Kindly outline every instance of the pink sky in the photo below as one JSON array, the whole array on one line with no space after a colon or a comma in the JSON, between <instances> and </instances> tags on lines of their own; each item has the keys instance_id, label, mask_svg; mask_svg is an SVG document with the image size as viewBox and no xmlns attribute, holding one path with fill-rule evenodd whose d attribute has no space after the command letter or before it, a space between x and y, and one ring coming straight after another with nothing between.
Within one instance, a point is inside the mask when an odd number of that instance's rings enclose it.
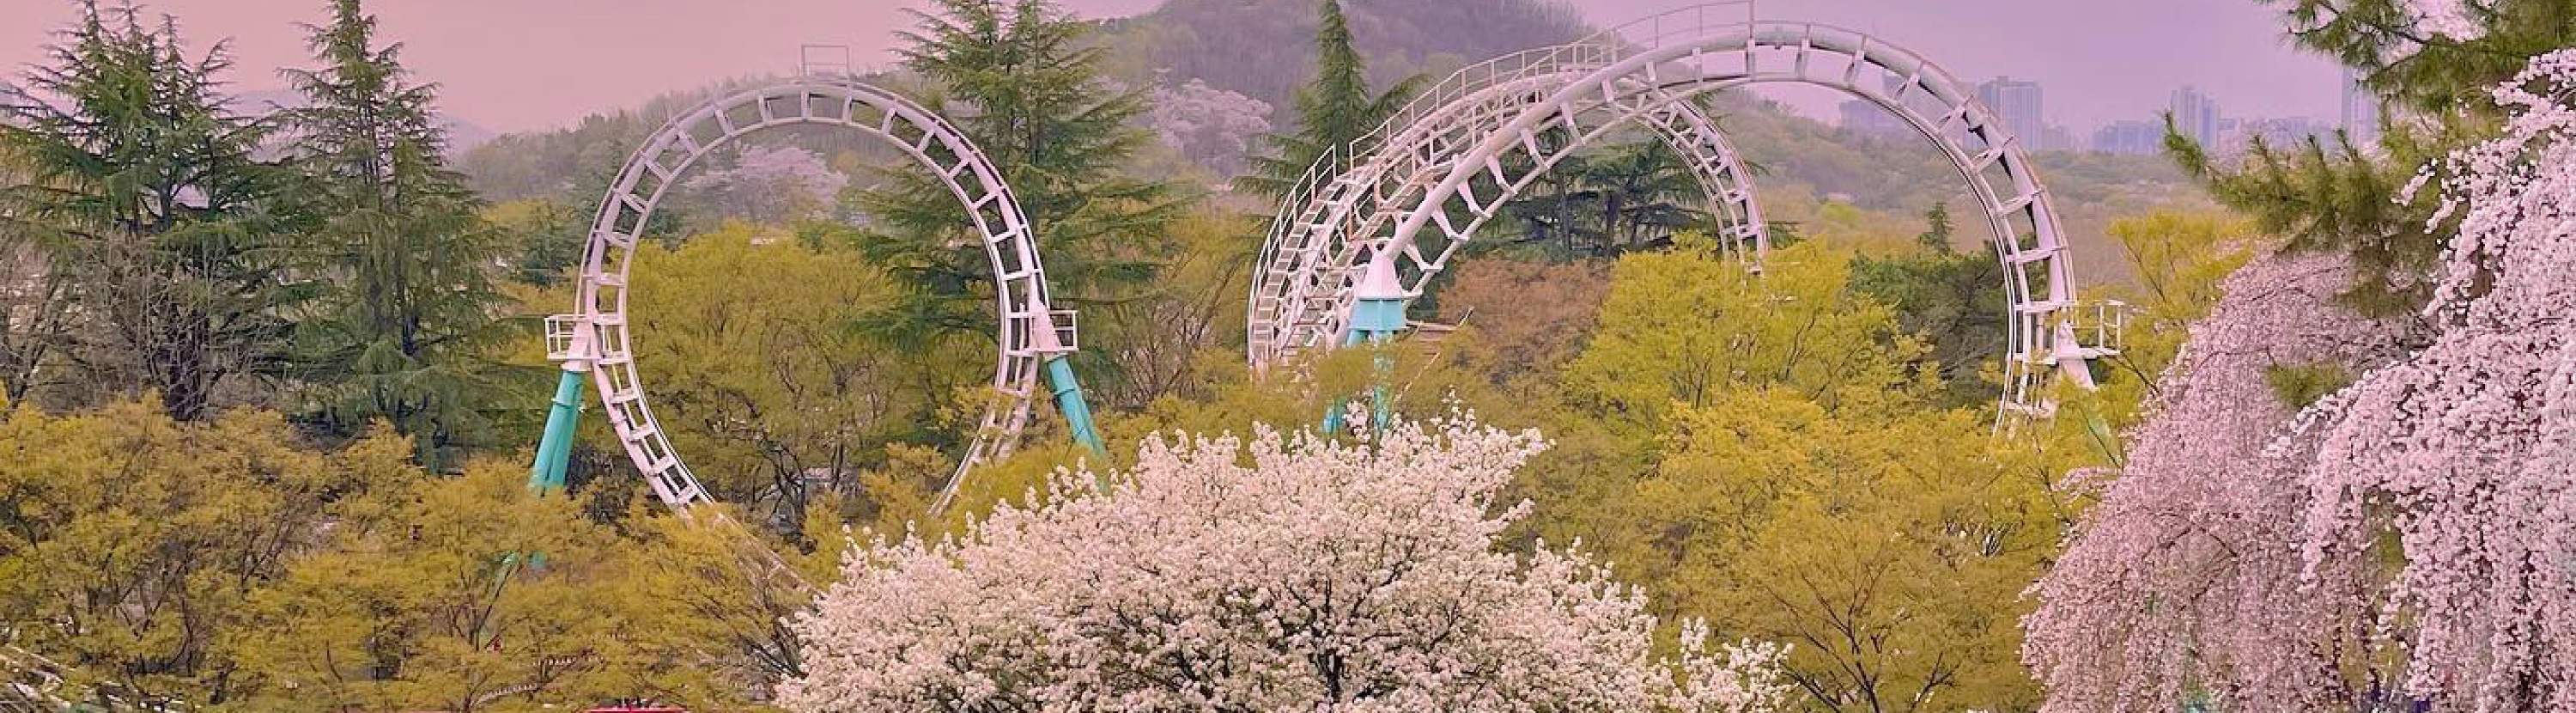
<instances>
[{"instance_id":1,"label":"pink sky","mask_svg":"<svg viewBox=\"0 0 2576 713\"><path fill-rule=\"evenodd\" d=\"M849 45L864 63L885 63L893 32L909 23L901 9L920 0L376 0L370 4L390 35L407 43L407 60L419 73L444 85L444 107L460 118L505 132L563 125L595 111L631 106L652 95L735 76L793 70L800 43ZM2142 118L2161 108L2173 87L2195 83L2219 99L2231 115L2334 117L2336 71L2321 60L2284 49L2275 15L2254 0L1764 0L1759 13L1767 19L1813 19L1851 26L1914 47L1968 79L2006 74L2039 80L2048 88L2050 118L2082 128L2113 119ZM277 88L276 68L306 64L299 23L322 15L323 0L151 0L149 10L178 16L193 43L232 37L239 67L233 78L240 91ZM40 48L75 12L66 0L0 0L0 66L10 75L43 57ZM1572 0L1590 19L1605 24L1693 4L1691 0ZM1067 6L1091 17L1145 12L1158 0L1065 0ZM1350 0L1354 2L1440 2L1456 0Z\"/></svg>"}]
</instances>

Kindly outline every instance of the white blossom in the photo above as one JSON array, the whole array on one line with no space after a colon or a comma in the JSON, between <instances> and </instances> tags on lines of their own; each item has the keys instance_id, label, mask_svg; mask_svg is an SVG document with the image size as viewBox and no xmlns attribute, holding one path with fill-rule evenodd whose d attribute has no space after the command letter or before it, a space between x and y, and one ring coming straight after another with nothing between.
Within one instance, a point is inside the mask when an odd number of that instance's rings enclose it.
<instances>
[{"instance_id":1,"label":"white blossom","mask_svg":"<svg viewBox=\"0 0 2576 713\"><path fill-rule=\"evenodd\" d=\"M1541 548L1522 558L1497 549L1495 540L1527 507L1496 507L1496 493L1543 444L1535 433L1506 434L1462 417L1425 424L1398 423L1367 447L1261 431L1248 445L1232 437L1150 441L1133 471L1106 478L1060 471L1039 504L1000 508L962 539L932 543L915 537L861 547L814 612L792 623L807 644L806 676L782 687L782 702L802 711L1516 711L1545 710L1750 712L1771 710L1788 693L1775 671L1781 648L1765 645L1711 646L1706 628L1687 624L1677 659L1652 654L1654 620L1641 594L1577 551Z\"/></svg>"}]
</instances>

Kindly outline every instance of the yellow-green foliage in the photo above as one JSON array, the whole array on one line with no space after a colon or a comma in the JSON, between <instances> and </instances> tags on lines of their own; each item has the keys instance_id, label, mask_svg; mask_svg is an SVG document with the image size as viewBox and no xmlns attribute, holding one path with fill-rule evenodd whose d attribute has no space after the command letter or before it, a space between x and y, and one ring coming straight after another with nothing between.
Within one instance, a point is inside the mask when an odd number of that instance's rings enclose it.
<instances>
[{"instance_id":1,"label":"yellow-green foliage","mask_svg":"<svg viewBox=\"0 0 2576 713\"><path fill-rule=\"evenodd\" d=\"M406 465L409 445L397 439L371 439L335 456L299 450L285 421L274 413L233 413L204 423L178 424L142 402L127 402L77 416L55 416L28 409L15 410L0 427L0 549L0 618L9 622L0 639L68 666L75 686L111 686L137 697L228 691L241 686L224 675L236 667L218 637L247 620L246 604L266 583L284 575L293 554L314 545L322 526L345 517L355 501L422 477Z\"/></svg>"},{"instance_id":2,"label":"yellow-green foliage","mask_svg":"<svg viewBox=\"0 0 2576 713\"><path fill-rule=\"evenodd\" d=\"M2108 464L2111 451L2094 442L2084 414L2127 415L2137 400L2091 396L2072 419L1998 438L1990 407L1943 408L1935 375L1907 371L1923 347L1898 332L1893 312L1849 288L1849 255L1821 239L1778 250L1760 277L1692 244L1667 254L1628 256L1616 266L1597 332L1563 370L1561 407L1543 428L1556 446L1522 473L1520 488L1537 504L1530 534L1556 543L1579 539L1614 562L1624 579L1641 583L1663 613L1709 618L1722 634L1794 643L1789 666L1816 710L2027 710L2038 692L2018 664L2020 591L2042 571L2082 498L2053 488L2067 470Z\"/></svg>"},{"instance_id":3,"label":"yellow-green foliage","mask_svg":"<svg viewBox=\"0 0 2576 713\"><path fill-rule=\"evenodd\" d=\"M1749 386L1777 385L1831 404L1842 390L1887 388L1906 380L1903 365L1914 346L1896 335L1892 312L1849 292L1849 254L1814 241L1774 251L1763 272L1753 273L1719 253L1705 240L1685 236L1674 251L1624 257L1614 270L1612 287L1590 345L1565 369L1564 384L1571 404L1605 421L1653 428L1675 405L1700 406L1728 391Z\"/></svg>"},{"instance_id":4,"label":"yellow-green foliage","mask_svg":"<svg viewBox=\"0 0 2576 713\"><path fill-rule=\"evenodd\" d=\"M1937 695L1947 708L2028 709L2037 693L2018 666L2018 593L2039 571L2060 536L2041 457L2024 443L1993 439L1986 412L1930 409L1903 397L1853 395L1833 409L1788 389L1756 387L1726 392L1704 404L1680 408L1665 439L1663 459L1641 478L1613 489L1563 530L1586 535L1629 578L1648 583L1661 610L1709 618L1721 633L1791 643L1790 674L1808 688L1848 700L1810 700L1816 709L1913 711L1918 696Z\"/></svg>"},{"instance_id":5,"label":"yellow-green foliage","mask_svg":"<svg viewBox=\"0 0 2576 713\"><path fill-rule=\"evenodd\" d=\"M851 250L806 245L787 236L737 224L690 240L675 250L648 244L637 251L629 309L634 318L634 347L660 423L697 474L722 501L782 507L789 523L802 519L794 499L778 497L809 469L848 474L884 464L883 443L936 439L942 426L981 416L961 398L981 395L990 376L991 345L959 337L903 346L870 332L871 317L899 303L900 288Z\"/></svg>"},{"instance_id":6,"label":"yellow-green foliage","mask_svg":"<svg viewBox=\"0 0 2576 713\"><path fill-rule=\"evenodd\" d=\"M435 476L408 464L409 443L379 435L327 453L301 446L284 420L270 412L236 411L202 423L179 423L136 401L72 416L18 409L0 424L0 596L0 642L64 666L69 697L182 701L189 707L220 711L447 710L513 711L641 696L735 710L768 668L753 651L763 625L805 601L713 510L693 522L637 512L624 532L585 519L570 499L531 496L523 466L511 460L475 463L461 476ZM799 557L790 567L813 578L829 570Z\"/></svg>"}]
</instances>

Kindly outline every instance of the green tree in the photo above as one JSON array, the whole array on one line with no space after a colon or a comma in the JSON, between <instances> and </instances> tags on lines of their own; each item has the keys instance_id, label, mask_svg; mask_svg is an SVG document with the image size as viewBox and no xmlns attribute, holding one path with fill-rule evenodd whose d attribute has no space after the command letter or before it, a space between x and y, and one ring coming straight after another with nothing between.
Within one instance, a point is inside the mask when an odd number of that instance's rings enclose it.
<instances>
[{"instance_id":1,"label":"green tree","mask_svg":"<svg viewBox=\"0 0 2576 713\"><path fill-rule=\"evenodd\" d=\"M529 497L523 471L510 463L477 463L460 477L410 479L354 508L328 531L326 549L296 560L285 575L250 598L246 623L225 644L242 665L236 678L247 691L237 709L267 711L419 710L470 711L542 710L554 705L649 697L676 703L738 710L739 690L713 672L729 663L709 656L723 645L688 640L707 633L668 593L695 583L659 570L652 556L629 556L646 545L584 518L574 499ZM648 532L687 527L664 515L636 524ZM691 546L671 552L696 557L719 554ZM542 566L524 564L519 553L544 553Z\"/></svg>"},{"instance_id":2,"label":"green tree","mask_svg":"<svg viewBox=\"0 0 2576 713\"><path fill-rule=\"evenodd\" d=\"M0 97L0 145L25 162L29 181L6 187L7 210L72 278L68 289L84 317L67 357L92 389L109 392L157 392L165 412L181 420L206 417L220 387L239 375L277 373L288 342L284 307L302 301L311 289L294 271L301 249L276 205L283 172L253 156L270 126L228 111L218 75L230 66L222 44L198 58L188 55L173 20L149 27L131 6L106 10L87 0L62 43L49 48L49 63L30 68L23 91Z\"/></svg>"},{"instance_id":3,"label":"green tree","mask_svg":"<svg viewBox=\"0 0 2576 713\"><path fill-rule=\"evenodd\" d=\"M1547 174L1504 206L1520 234L1506 241L1537 246L1542 254L1554 259L1614 257L1627 251L1668 248L1674 234L1705 222L1708 213L1699 206L1706 197L1698 177L1684 158L1665 141L1652 137L1581 151L1558 162Z\"/></svg>"},{"instance_id":4,"label":"green tree","mask_svg":"<svg viewBox=\"0 0 2576 713\"><path fill-rule=\"evenodd\" d=\"M376 21L357 0L332 0L329 23L310 27L309 43L322 68L286 74L311 105L289 112L305 174L307 211L326 217L317 229L324 288L298 326L298 373L308 384L313 419L326 431L346 436L382 419L413 440L422 464L436 471L456 462L455 447L495 441L485 412L508 402L498 368L482 357L498 342L515 334L501 318L509 303L493 286L489 273L501 250L497 233L479 221L479 201L444 161L446 138L432 111L435 86L413 82L399 60L400 44L379 44Z\"/></svg>"},{"instance_id":5,"label":"green tree","mask_svg":"<svg viewBox=\"0 0 2576 713\"><path fill-rule=\"evenodd\" d=\"M1946 204L1937 203L1925 216L1930 227L1918 237L1919 250L1897 256L1856 258L1852 267L1852 288L1879 304L1892 305L1900 328L1928 345L1919 362L1937 371L1948 392L1944 402L1958 407L1991 400L1997 388L1985 375L1998 364L2006 346L2006 302L2003 290L2004 273L1991 250L1959 251L1951 244L1953 227Z\"/></svg>"},{"instance_id":6,"label":"green tree","mask_svg":"<svg viewBox=\"0 0 2576 713\"><path fill-rule=\"evenodd\" d=\"M1166 184L1122 175L1121 166L1147 137L1130 122L1145 109L1140 92L1112 87L1098 73L1102 49L1085 43L1089 25L1070 16L1051 0L939 0L931 11L915 11L919 27L901 34L904 64L944 92L930 98L933 109L952 118L998 166L1035 226L1036 239L1060 302L1077 303L1112 300L1153 276L1155 247L1149 243L1182 207ZM914 342L957 331L989 331L992 270L962 205L926 170L898 172L886 187L863 194L859 205L877 220L859 241L873 263L884 266L913 288L903 309L892 312L880 331Z\"/></svg>"},{"instance_id":7,"label":"green tree","mask_svg":"<svg viewBox=\"0 0 2576 713\"><path fill-rule=\"evenodd\" d=\"M30 409L15 409L0 426L0 588L0 642L64 665L71 689L84 700L205 705L236 701L247 689L240 659L222 644L250 620L248 602L263 587L284 577L293 560L315 550L326 525L352 514L351 506L368 495L419 478L404 462L409 447L395 438L367 439L340 453L324 454L297 448L298 435L275 413L239 409L203 422L177 422L153 407L130 402L87 413L59 417Z\"/></svg>"},{"instance_id":8,"label":"green tree","mask_svg":"<svg viewBox=\"0 0 2576 713\"><path fill-rule=\"evenodd\" d=\"M1850 258L1817 241L1775 250L1763 273L1755 274L1727 256L1709 239L1686 233L1672 252L1631 254L1618 261L1592 342L1565 369L1562 381L1573 407L1603 419L1656 431L1676 407L1704 405L1732 390L1776 385L1831 405L1845 392L1879 390L1906 383L1905 360L1920 347L1899 339L1891 310L1850 290Z\"/></svg>"},{"instance_id":9,"label":"green tree","mask_svg":"<svg viewBox=\"0 0 2576 713\"><path fill-rule=\"evenodd\" d=\"M2255 255L2260 238L2252 221L2231 215L2208 213L2159 212L2117 220L2106 231L2119 243L2137 279L2116 292L2133 310L2121 353L2112 362L2151 388L2182 348L2190 324L2204 317L2221 296L2220 284Z\"/></svg>"},{"instance_id":10,"label":"green tree","mask_svg":"<svg viewBox=\"0 0 2576 713\"><path fill-rule=\"evenodd\" d=\"M1830 408L1783 388L1752 388L1727 392L1676 415L1664 457L1644 478L1616 492L1577 533L1598 544L1622 572L1651 584L1660 610L1708 618L1721 634L1789 643L1788 677L1805 692L1809 710L1867 712L2033 709L2039 692L2018 663L2020 590L2041 572L2061 533L2047 494L2051 470L2026 443L1994 439L1985 409L1940 410L1885 392Z\"/></svg>"},{"instance_id":11,"label":"green tree","mask_svg":"<svg viewBox=\"0 0 2576 713\"><path fill-rule=\"evenodd\" d=\"M991 371L970 366L992 353L968 336L946 336L927 349L898 349L852 328L901 303L904 286L846 246L777 239L740 225L691 239L675 250L649 243L639 248L631 298L639 361L660 365L653 383L657 418L698 474L721 500L767 510L758 519L776 531L794 534L804 521L812 482L855 487L862 471L884 465L889 442L945 446L942 411L957 412L956 394L981 387Z\"/></svg>"},{"instance_id":12,"label":"green tree","mask_svg":"<svg viewBox=\"0 0 2576 713\"><path fill-rule=\"evenodd\" d=\"M493 204L484 210L483 220L516 244L515 255L510 255L510 280L539 288L551 288L572 279L571 271L584 257L588 224L578 208L555 200L531 198Z\"/></svg>"},{"instance_id":13,"label":"green tree","mask_svg":"<svg viewBox=\"0 0 2576 713\"><path fill-rule=\"evenodd\" d=\"M50 396L64 386L61 364L75 336L71 329L74 319L71 269L62 262L66 256L38 239L40 232L24 221L15 219L10 203L0 202L0 281L23 287L0 296L0 398L11 404L28 403L31 396ZM0 145L0 186L24 186L30 183L24 161Z\"/></svg>"},{"instance_id":14,"label":"green tree","mask_svg":"<svg viewBox=\"0 0 2576 713\"><path fill-rule=\"evenodd\" d=\"M2417 4L2406 0L2266 0L2280 8L2294 43L2356 70L2363 84L2394 109L2377 148L2356 145L2349 136L2310 139L2286 148L2257 140L2242 163L2219 164L2206 148L2171 130L2166 138L2168 153L2222 202L2255 218L2265 232L2286 236L2291 249L2342 252L2354 257L2358 275L2345 301L2370 315L2408 314L2430 296L2427 275L2455 228L2434 222L2436 203L2430 191L2401 195L2421 168L2494 131L2502 116L2487 91L2522 70L2534 56L2576 43L2576 6L2561 0L2505 0L2457 5L2477 30L2474 37L2457 37L2423 26Z\"/></svg>"},{"instance_id":15,"label":"green tree","mask_svg":"<svg viewBox=\"0 0 2576 713\"><path fill-rule=\"evenodd\" d=\"M1292 102L1298 120L1294 133L1273 134L1265 139L1271 153L1251 159L1252 173L1237 180L1238 189L1275 198L1286 196L1314 163L1329 152L1339 151L1376 128L1401 107L1418 89L1425 79L1419 75L1400 80L1382 92L1372 93L1368 86L1365 61L1356 48L1340 0L1322 0L1319 9L1319 25L1314 41L1317 52L1317 67L1312 81L1296 92Z\"/></svg>"}]
</instances>

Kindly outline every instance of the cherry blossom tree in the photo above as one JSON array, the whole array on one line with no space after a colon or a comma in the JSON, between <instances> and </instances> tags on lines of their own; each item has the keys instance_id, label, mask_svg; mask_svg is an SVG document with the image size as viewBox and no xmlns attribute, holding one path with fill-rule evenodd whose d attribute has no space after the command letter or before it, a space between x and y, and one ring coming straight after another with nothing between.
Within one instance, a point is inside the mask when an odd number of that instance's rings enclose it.
<instances>
[{"instance_id":1,"label":"cherry blossom tree","mask_svg":"<svg viewBox=\"0 0 2576 713\"><path fill-rule=\"evenodd\" d=\"M714 210L760 223L777 224L810 217L832 206L840 192L848 185L849 177L833 169L815 152L793 146L753 147L743 148L733 166L709 171L688 182Z\"/></svg>"},{"instance_id":2,"label":"cherry blossom tree","mask_svg":"<svg viewBox=\"0 0 2576 713\"><path fill-rule=\"evenodd\" d=\"M1543 444L1535 433L1508 433L1456 418L1395 426L1368 446L1259 432L1248 445L1233 437L1149 441L1132 471L1114 476L1059 472L1045 497L1028 506L1002 506L961 540L878 542L855 549L841 580L792 626L806 641L806 676L782 687L782 704L805 711L1468 711L1547 710L1752 712L1772 710L1788 692L1776 675L1777 646L1714 644L1705 626L1684 624L1676 657L1652 652L1656 623L1642 596L1578 550L1539 549L1523 557L1497 549L1496 538L1528 508L1496 506L1497 491Z\"/></svg>"},{"instance_id":3,"label":"cherry blossom tree","mask_svg":"<svg viewBox=\"0 0 2576 713\"><path fill-rule=\"evenodd\" d=\"M1179 85L1157 87L1151 93L1151 123L1159 138L1187 159L1221 176L1231 176L1242 171L1254 140L1272 131L1271 105L1249 96L1213 87L1196 78Z\"/></svg>"},{"instance_id":4,"label":"cherry blossom tree","mask_svg":"<svg viewBox=\"0 0 2576 713\"><path fill-rule=\"evenodd\" d=\"M2576 237L2576 106L2576 49L2543 56L2494 95L2513 115L2500 137L2464 150L2425 176L2443 176L2441 223L2456 226L2409 353L2379 360L2400 333L2323 306L2287 268L2336 258L2272 258L2231 279L2231 295L2193 337L2160 413L2133 435L2138 451L2055 571L2039 584L2025 652L2059 711L2170 711L2177 699L2205 695L2232 711L2369 710L2506 711L2576 709L2576 421ZM2253 386L2259 360L2279 353L2342 361L2363 375L2295 415Z\"/></svg>"},{"instance_id":5,"label":"cherry blossom tree","mask_svg":"<svg viewBox=\"0 0 2576 713\"><path fill-rule=\"evenodd\" d=\"M2350 283L2350 264L2342 257L2273 255L2255 261L2229 278L2211 316L2196 325L2165 379L2156 412L2125 438L2131 445L2126 466L2051 571L2032 590L2041 605L2025 622L2025 660L2046 688L2048 711L2168 713L2197 692L2222 691L2229 700L2272 701L2289 710L2326 709L2346 688L2339 672L2340 654L2353 648L2349 622L2360 618L2346 597L2317 597L2302 582L2297 519L2308 498L2295 467L2298 452L2313 449L2313 440L2272 447L2293 421L2294 409L2271 392L2264 374L2280 366L2327 363L2362 367L2394 358L2396 329L2361 319L2334 299Z\"/></svg>"},{"instance_id":6,"label":"cherry blossom tree","mask_svg":"<svg viewBox=\"0 0 2576 713\"><path fill-rule=\"evenodd\" d=\"M2459 221L2424 317L2441 331L2432 344L2404 363L2369 374L2318 410L2322 446L2307 477L2317 496L2305 511L2305 561L2310 571L2327 571L2370 559L2385 535L2401 554L2374 627L2400 632L2409 659L2404 691L2443 710L2576 710L2576 439L2576 278L2576 106L2576 49L2535 58L2530 70L2496 90L2496 101L2513 113L2502 136L2457 154L2447 167L2442 219Z\"/></svg>"}]
</instances>

